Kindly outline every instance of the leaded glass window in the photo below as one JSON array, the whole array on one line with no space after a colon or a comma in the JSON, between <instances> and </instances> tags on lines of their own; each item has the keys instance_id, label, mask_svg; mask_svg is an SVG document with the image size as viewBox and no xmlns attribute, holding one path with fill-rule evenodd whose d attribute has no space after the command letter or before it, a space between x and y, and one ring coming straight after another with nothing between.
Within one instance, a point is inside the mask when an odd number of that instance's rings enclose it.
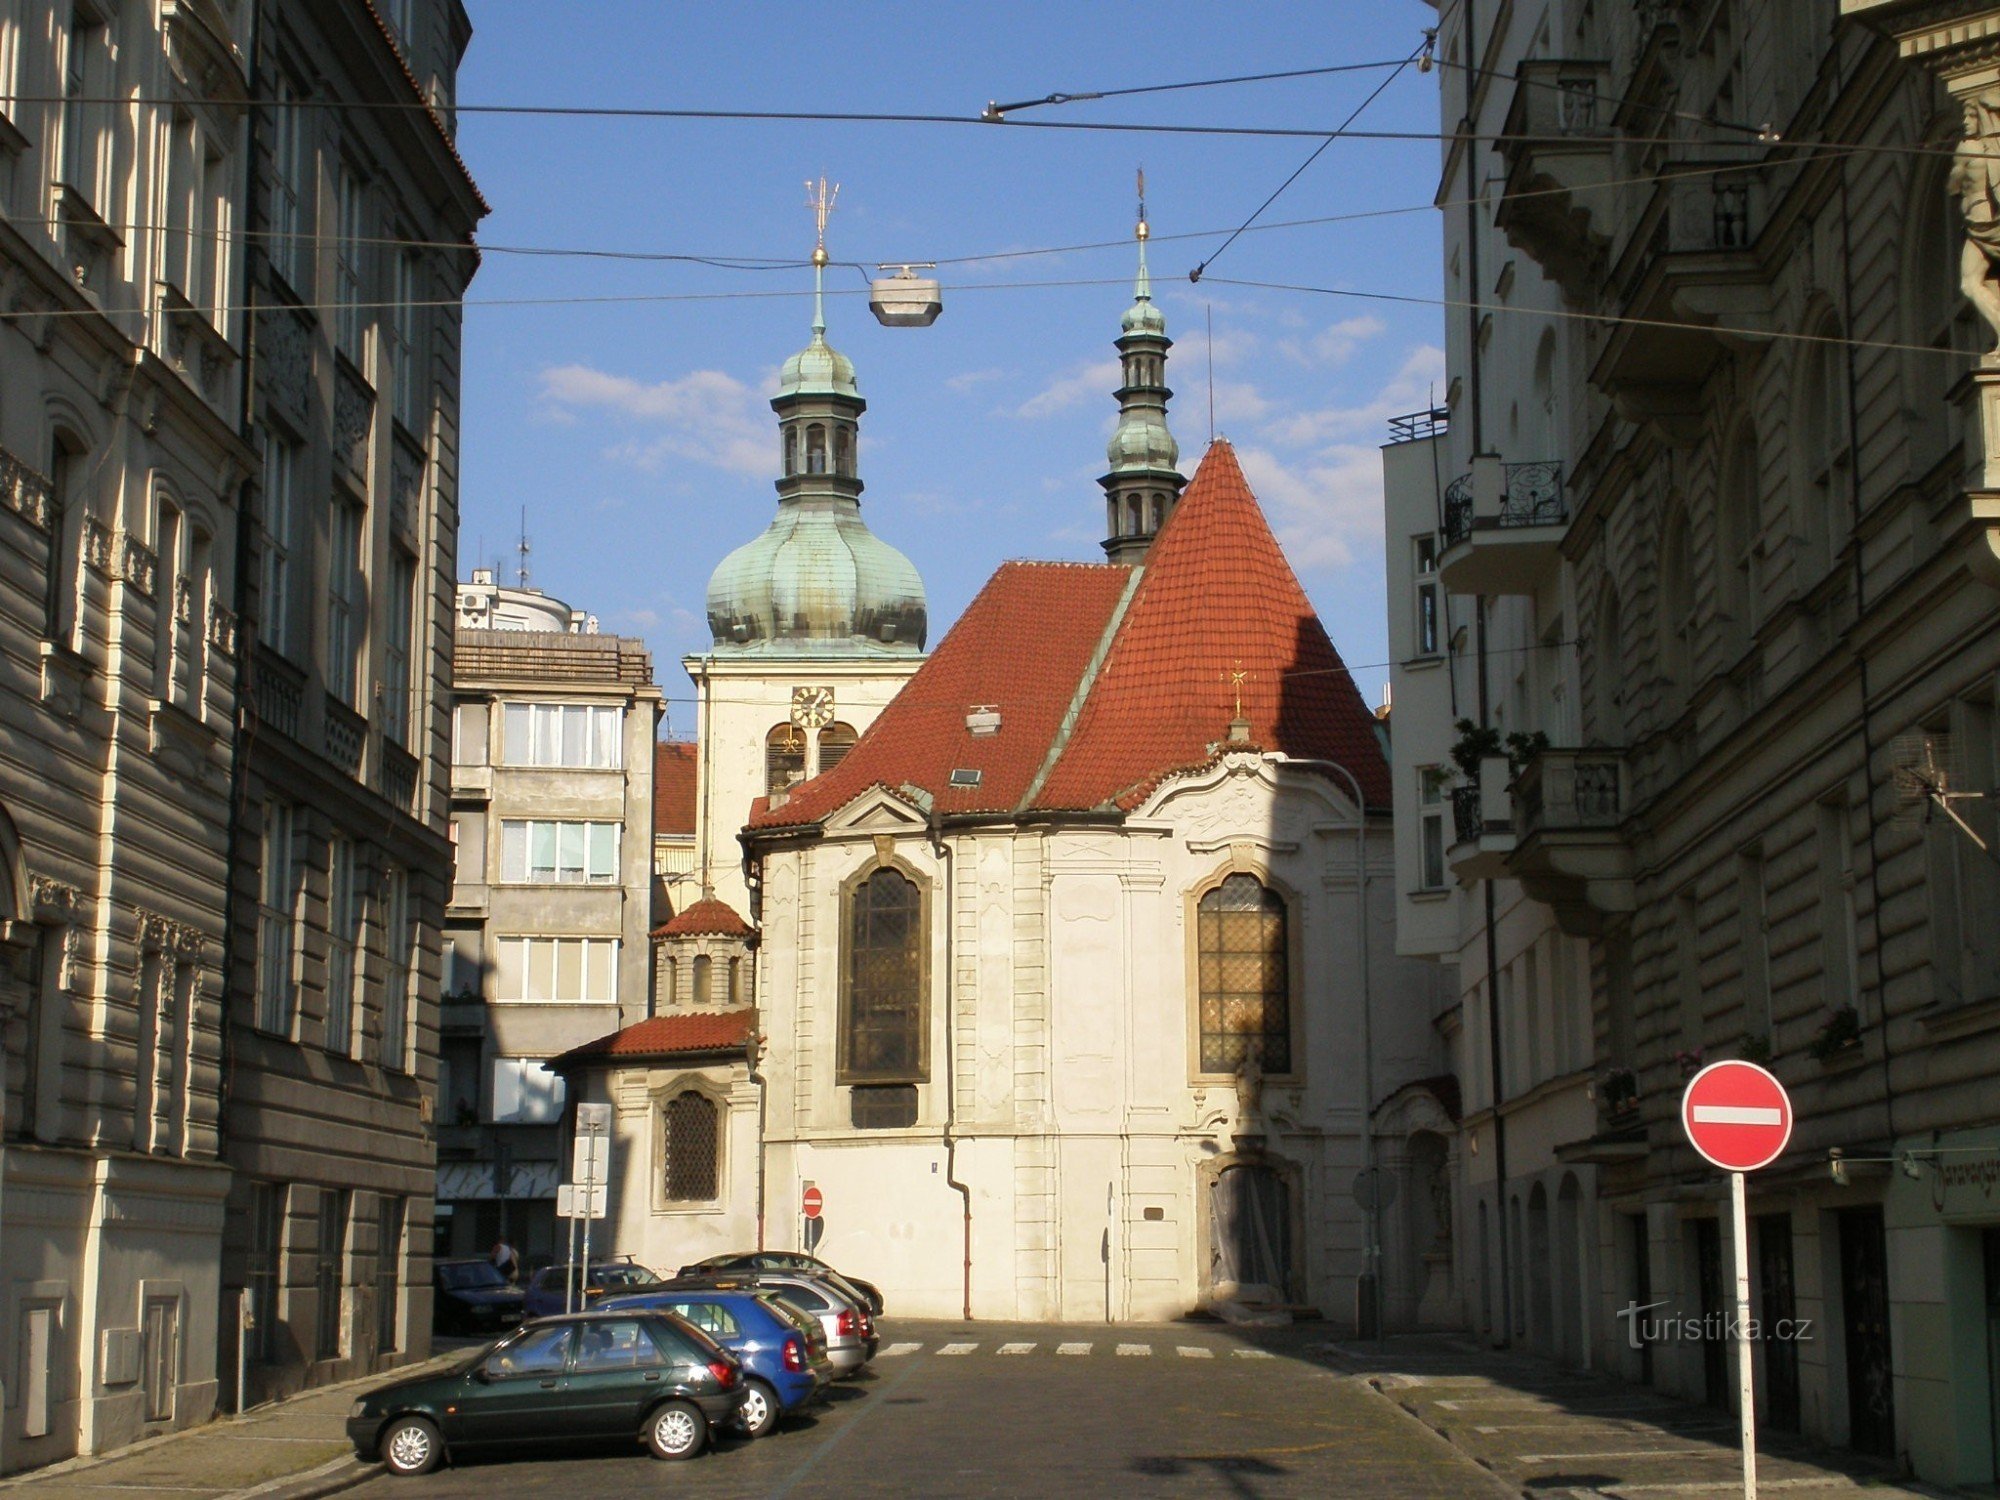
<instances>
[{"instance_id":1,"label":"leaded glass window","mask_svg":"<svg viewBox=\"0 0 2000 1500\"><path fill-rule=\"evenodd\" d=\"M1287 918L1284 899L1249 874L1233 874L1201 897L1198 906L1198 943L1201 1072L1234 1073L1253 1055L1264 1072L1284 1073L1291 1071Z\"/></svg>"},{"instance_id":2,"label":"leaded glass window","mask_svg":"<svg viewBox=\"0 0 2000 1500\"><path fill-rule=\"evenodd\" d=\"M919 1082L923 1071L922 921L920 888L896 870L882 867L852 889L847 916L842 1074L849 1080L875 1082Z\"/></svg>"},{"instance_id":3,"label":"leaded glass window","mask_svg":"<svg viewBox=\"0 0 2000 1500\"><path fill-rule=\"evenodd\" d=\"M712 1099L692 1089L676 1095L664 1107L664 1195L668 1201L709 1201L718 1197L718 1107Z\"/></svg>"}]
</instances>

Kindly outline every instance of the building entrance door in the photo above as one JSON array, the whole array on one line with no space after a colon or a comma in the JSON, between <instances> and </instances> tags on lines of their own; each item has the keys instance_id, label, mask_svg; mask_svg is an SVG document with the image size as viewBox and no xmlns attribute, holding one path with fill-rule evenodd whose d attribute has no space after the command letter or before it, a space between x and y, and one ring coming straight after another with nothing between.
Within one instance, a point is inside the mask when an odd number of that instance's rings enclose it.
<instances>
[{"instance_id":1,"label":"building entrance door","mask_svg":"<svg viewBox=\"0 0 2000 1500\"><path fill-rule=\"evenodd\" d=\"M1849 1409L1849 1445L1858 1451L1889 1458L1894 1456L1894 1424L1885 1231L1880 1207L1843 1210L1838 1214Z\"/></svg>"},{"instance_id":2,"label":"building entrance door","mask_svg":"<svg viewBox=\"0 0 2000 1500\"><path fill-rule=\"evenodd\" d=\"M147 1299L143 1326L142 1375L146 1421L151 1422L170 1421L174 1414L174 1400L178 1369L178 1298L156 1297Z\"/></svg>"},{"instance_id":3,"label":"building entrance door","mask_svg":"<svg viewBox=\"0 0 2000 1500\"><path fill-rule=\"evenodd\" d=\"M2000 1228L1988 1228L1982 1231L1989 1373L1989 1398L1991 1429L1992 1479L2000 1481Z\"/></svg>"},{"instance_id":4,"label":"building entrance door","mask_svg":"<svg viewBox=\"0 0 2000 1500\"><path fill-rule=\"evenodd\" d=\"M1796 1315L1793 1243L1789 1213L1761 1215L1755 1220L1762 1324L1765 1336L1761 1343L1766 1384L1762 1417L1770 1425L1792 1431L1798 1430L1801 1416L1797 1341L1778 1333L1789 1334Z\"/></svg>"},{"instance_id":5,"label":"building entrance door","mask_svg":"<svg viewBox=\"0 0 2000 1500\"><path fill-rule=\"evenodd\" d=\"M1266 1288L1278 1299L1287 1300L1292 1296L1291 1235L1289 1192L1281 1174L1266 1165L1246 1164L1225 1167L1217 1176L1210 1192L1211 1287Z\"/></svg>"},{"instance_id":6,"label":"building entrance door","mask_svg":"<svg viewBox=\"0 0 2000 1500\"><path fill-rule=\"evenodd\" d=\"M1698 1297L1702 1324L1701 1350L1705 1403L1722 1410L1729 1410L1731 1386L1728 1363L1730 1340L1726 1337L1720 1221L1713 1219L1701 1219L1693 1222Z\"/></svg>"}]
</instances>

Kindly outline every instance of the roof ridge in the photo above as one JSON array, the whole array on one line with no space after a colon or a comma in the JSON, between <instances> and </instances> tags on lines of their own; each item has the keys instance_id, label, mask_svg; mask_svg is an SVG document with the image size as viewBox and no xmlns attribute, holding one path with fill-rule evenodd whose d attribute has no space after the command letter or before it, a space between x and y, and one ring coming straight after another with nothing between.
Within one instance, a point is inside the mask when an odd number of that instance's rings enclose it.
<instances>
[{"instance_id":1,"label":"roof ridge","mask_svg":"<svg viewBox=\"0 0 2000 1500\"><path fill-rule=\"evenodd\" d=\"M1041 764L1015 808L1018 813L1031 807L1068 744L1102 666L1109 654L1130 604L1145 574L1145 565L1132 565L1125 585L1082 673Z\"/></svg>"}]
</instances>

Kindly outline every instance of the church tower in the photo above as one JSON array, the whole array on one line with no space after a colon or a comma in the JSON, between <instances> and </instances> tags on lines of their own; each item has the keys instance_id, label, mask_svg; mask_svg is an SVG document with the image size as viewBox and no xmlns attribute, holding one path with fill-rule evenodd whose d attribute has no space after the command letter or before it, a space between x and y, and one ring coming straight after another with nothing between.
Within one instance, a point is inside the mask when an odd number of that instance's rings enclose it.
<instances>
[{"instance_id":1,"label":"church tower","mask_svg":"<svg viewBox=\"0 0 2000 1500\"><path fill-rule=\"evenodd\" d=\"M777 512L764 532L727 555L712 573L705 602L712 648L683 662L698 691L697 857L702 894L751 916L737 838L759 796L780 804L801 783L834 765L924 659L928 609L923 583L911 560L871 532L860 510L859 419L866 408L851 361L828 344L824 299L825 227L837 190L822 181L807 188L816 226L814 309L809 343L782 366L778 392L771 401L779 429ZM690 993L686 963L670 990L696 1006L708 996Z\"/></svg>"},{"instance_id":2,"label":"church tower","mask_svg":"<svg viewBox=\"0 0 2000 1500\"><path fill-rule=\"evenodd\" d=\"M1112 562L1135 563L1143 561L1152 541L1175 504L1186 481L1177 469L1178 447L1167 426L1166 405L1172 393L1165 383L1164 366L1172 342L1167 336L1164 316L1152 302L1146 255L1149 227L1145 216L1143 171L1139 177L1139 214L1134 234L1139 248L1134 304L1125 312L1117 345L1121 355L1122 383L1116 394L1120 407L1119 423L1108 445L1109 471L1099 480L1107 495L1107 535L1102 545Z\"/></svg>"}]
</instances>

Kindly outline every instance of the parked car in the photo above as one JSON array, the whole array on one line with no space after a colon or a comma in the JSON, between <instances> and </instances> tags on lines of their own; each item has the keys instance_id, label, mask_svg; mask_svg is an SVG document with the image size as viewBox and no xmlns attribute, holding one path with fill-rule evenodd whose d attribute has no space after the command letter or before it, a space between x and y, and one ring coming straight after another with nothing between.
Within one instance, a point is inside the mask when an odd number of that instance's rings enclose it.
<instances>
[{"instance_id":1,"label":"parked car","mask_svg":"<svg viewBox=\"0 0 2000 1500\"><path fill-rule=\"evenodd\" d=\"M827 1340L829 1360L842 1376L854 1375L874 1357L878 1344L872 1318L865 1305L830 1283L799 1271L708 1272L663 1283L662 1290L702 1289L715 1290L768 1289L819 1320Z\"/></svg>"},{"instance_id":2,"label":"parked car","mask_svg":"<svg viewBox=\"0 0 2000 1500\"><path fill-rule=\"evenodd\" d=\"M738 1358L744 1369L746 1396L736 1422L750 1439L760 1438L776 1428L781 1416L796 1411L820 1396L835 1376L823 1338L818 1341L818 1354L801 1324L785 1314L775 1293L746 1291L652 1291L604 1298L597 1306L603 1312L631 1309L666 1310L688 1321Z\"/></svg>"},{"instance_id":3,"label":"parked car","mask_svg":"<svg viewBox=\"0 0 2000 1500\"><path fill-rule=\"evenodd\" d=\"M528 1323L447 1373L415 1377L376 1390L352 1403L346 1425L348 1438L364 1461L379 1457L393 1475L412 1476L428 1472L449 1454L514 1444L558 1444L635 1437L660 1459L690 1458L708 1444L715 1425L735 1419L745 1399L740 1362L693 1326L667 1313L636 1310L610 1314L591 1313Z\"/></svg>"},{"instance_id":4,"label":"parked car","mask_svg":"<svg viewBox=\"0 0 2000 1500\"><path fill-rule=\"evenodd\" d=\"M657 1274L623 1256L601 1262L591 1261L586 1272L580 1264L552 1265L536 1273L529 1281L524 1310L529 1317L546 1317L589 1308L602 1296L639 1290L660 1284ZM583 1281L581 1298L576 1297L575 1289L581 1277Z\"/></svg>"},{"instance_id":5,"label":"parked car","mask_svg":"<svg viewBox=\"0 0 2000 1500\"><path fill-rule=\"evenodd\" d=\"M814 1256L803 1252L763 1250L713 1256L680 1269L680 1275L701 1275L719 1271L784 1270L800 1271L829 1280L846 1292L859 1294L873 1316L878 1318L884 1315L885 1305L881 1292L875 1285L860 1278L841 1272Z\"/></svg>"},{"instance_id":6,"label":"parked car","mask_svg":"<svg viewBox=\"0 0 2000 1500\"><path fill-rule=\"evenodd\" d=\"M509 1283L497 1268L484 1258L433 1261L433 1330L438 1333L491 1336L517 1325L524 1317L524 1292Z\"/></svg>"}]
</instances>

